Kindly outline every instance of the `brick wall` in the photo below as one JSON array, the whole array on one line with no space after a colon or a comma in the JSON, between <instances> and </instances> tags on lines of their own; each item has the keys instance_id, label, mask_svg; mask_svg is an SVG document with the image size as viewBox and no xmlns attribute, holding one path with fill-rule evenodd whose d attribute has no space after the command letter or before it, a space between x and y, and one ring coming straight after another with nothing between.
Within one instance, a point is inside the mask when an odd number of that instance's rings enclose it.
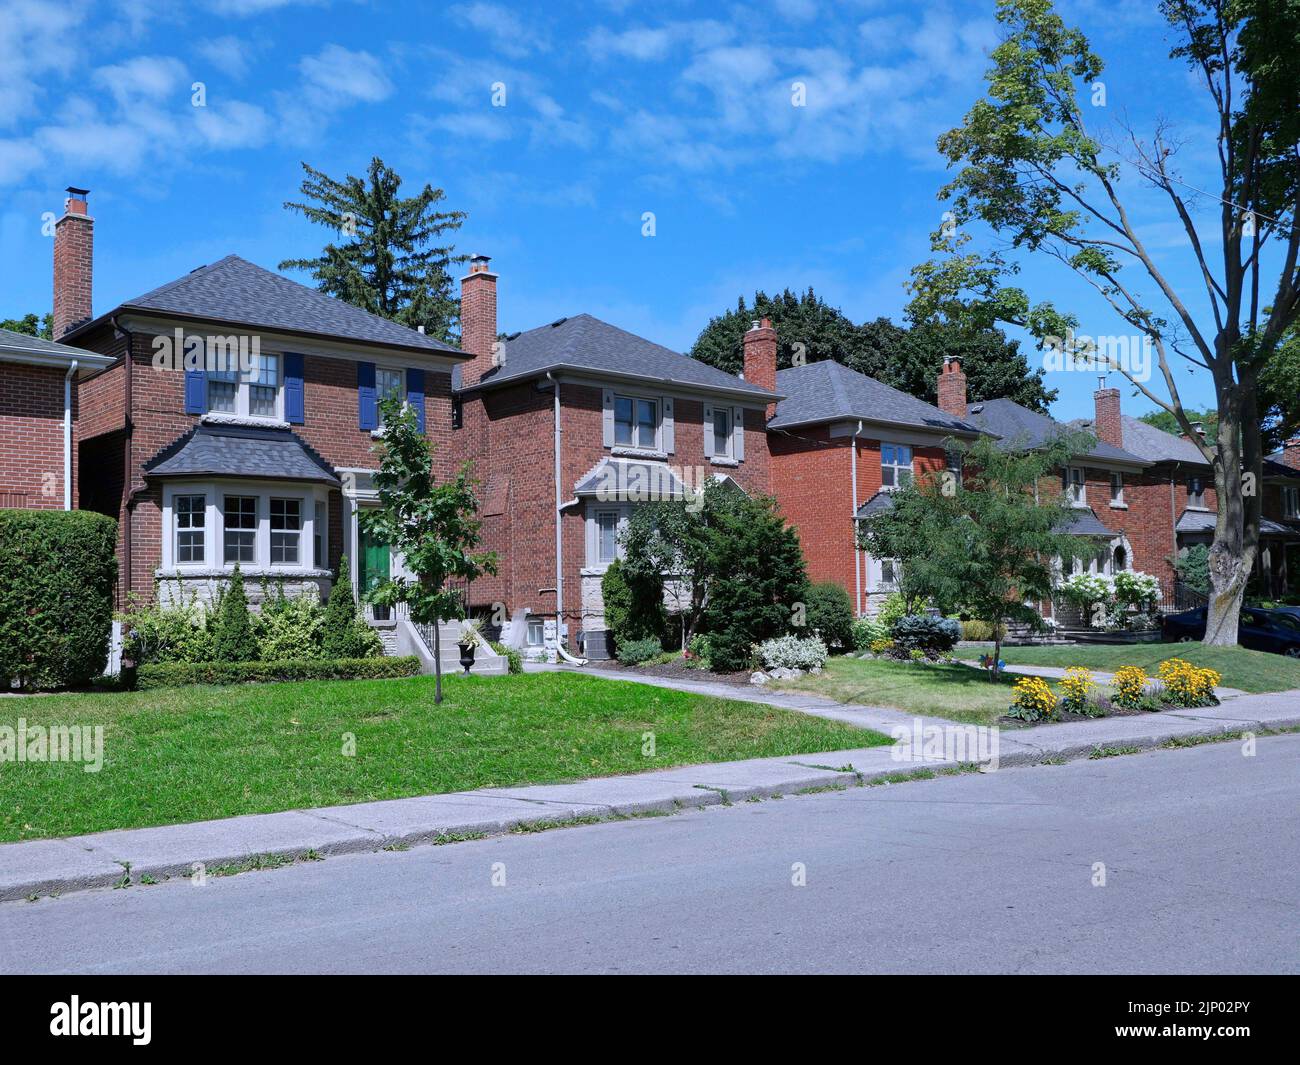
<instances>
[{"instance_id":1,"label":"brick wall","mask_svg":"<svg viewBox=\"0 0 1300 1065\"><path fill-rule=\"evenodd\" d=\"M0 505L45 509L61 509L64 504L64 369L3 362L0 366ZM73 498L76 499L77 393L73 388Z\"/></svg>"}]
</instances>

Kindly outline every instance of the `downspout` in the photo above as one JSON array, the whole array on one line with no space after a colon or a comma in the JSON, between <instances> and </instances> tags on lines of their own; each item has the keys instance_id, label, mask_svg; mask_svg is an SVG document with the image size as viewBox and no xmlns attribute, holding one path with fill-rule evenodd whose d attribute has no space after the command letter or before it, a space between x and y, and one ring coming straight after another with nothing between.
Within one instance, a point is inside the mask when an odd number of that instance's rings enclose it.
<instances>
[{"instance_id":1,"label":"downspout","mask_svg":"<svg viewBox=\"0 0 1300 1065\"><path fill-rule=\"evenodd\" d=\"M73 358L65 375L64 386L64 463L63 476L64 498L64 510L72 510L72 471L73 467L72 450L72 382L78 367L78 361Z\"/></svg>"},{"instance_id":2,"label":"downspout","mask_svg":"<svg viewBox=\"0 0 1300 1065\"><path fill-rule=\"evenodd\" d=\"M119 324L115 314L110 320L115 329L125 337L124 411L123 438L124 461L122 499L122 553L123 557L122 606L126 608L132 588L132 538L131 503L133 477L132 452L133 421L132 416L133 381L133 338L131 333Z\"/></svg>"},{"instance_id":3,"label":"downspout","mask_svg":"<svg viewBox=\"0 0 1300 1065\"><path fill-rule=\"evenodd\" d=\"M858 511L857 470L856 456L858 439L864 424L859 420L851 441L852 519L853 546L856 600L856 617L863 617L861 566L862 559L857 540L858 531L857 520Z\"/></svg>"},{"instance_id":4,"label":"downspout","mask_svg":"<svg viewBox=\"0 0 1300 1065\"><path fill-rule=\"evenodd\" d=\"M546 377L554 386L554 480L555 510L555 545L556 559L555 563L556 585L557 644L563 644L564 588L563 557L562 518L561 506L563 502L561 464L562 431L561 424L560 384L555 378L553 372L547 372Z\"/></svg>"}]
</instances>

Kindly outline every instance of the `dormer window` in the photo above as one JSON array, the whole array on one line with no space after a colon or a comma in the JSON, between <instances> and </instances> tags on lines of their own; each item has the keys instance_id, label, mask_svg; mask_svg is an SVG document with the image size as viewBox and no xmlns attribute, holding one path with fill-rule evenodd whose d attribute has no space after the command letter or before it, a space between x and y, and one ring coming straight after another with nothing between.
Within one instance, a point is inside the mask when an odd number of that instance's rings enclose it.
<instances>
[{"instance_id":1,"label":"dormer window","mask_svg":"<svg viewBox=\"0 0 1300 1065\"><path fill-rule=\"evenodd\" d=\"M614 411L615 445L621 446L654 449L657 445L657 434L660 421L659 404L656 400L636 397L615 396Z\"/></svg>"}]
</instances>

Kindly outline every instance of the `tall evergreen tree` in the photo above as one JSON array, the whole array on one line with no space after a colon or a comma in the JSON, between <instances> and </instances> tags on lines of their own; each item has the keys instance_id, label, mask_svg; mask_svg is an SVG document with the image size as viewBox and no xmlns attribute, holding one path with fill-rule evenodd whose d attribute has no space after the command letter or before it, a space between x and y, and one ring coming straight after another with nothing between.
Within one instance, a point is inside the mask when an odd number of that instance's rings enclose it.
<instances>
[{"instance_id":1,"label":"tall evergreen tree","mask_svg":"<svg viewBox=\"0 0 1300 1065\"><path fill-rule=\"evenodd\" d=\"M444 191L427 184L413 197L399 196L402 178L375 156L364 178L348 175L340 182L305 163L301 192L307 202L285 202L284 207L338 233L341 241L328 243L319 257L282 260L280 268L310 271L322 292L412 328L423 326L427 334L450 343L458 340L459 302L455 294L450 268L468 257L457 254L445 235L462 227L465 212L436 210L445 197Z\"/></svg>"},{"instance_id":2,"label":"tall evergreen tree","mask_svg":"<svg viewBox=\"0 0 1300 1065\"><path fill-rule=\"evenodd\" d=\"M809 363L830 359L926 401L937 401L937 381L945 355L961 355L971 402L1006 397L1043 413L1056 397L1056 391L1044 388L1044 370L1032 370L1018 344L996 328L960 328L943 324L922 324L907 328L882 317L857 326L838 309L826 304L811 288L798 297L788 289L775 299L757 291L751 304L741 297L735 309L712 319L698 337L690 352L692 357L735 375L743 368L743 336L754 320L769 317L778 333L778 368L787 368L801 359Z\"/></svg>"}]
</instances>

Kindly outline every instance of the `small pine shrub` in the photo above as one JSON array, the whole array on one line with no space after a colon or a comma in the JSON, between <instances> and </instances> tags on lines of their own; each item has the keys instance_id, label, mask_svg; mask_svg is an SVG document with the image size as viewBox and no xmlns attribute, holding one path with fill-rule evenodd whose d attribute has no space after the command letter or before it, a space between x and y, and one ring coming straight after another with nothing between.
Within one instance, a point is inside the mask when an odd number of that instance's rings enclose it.
<instances>
[{"instance_id":1,"label":"small pine shrub","mask_svg":"<svg viewBox=\"0 0 1300 1065\"><path fill-rule=\"evenodd\" d=\"M832 582L823 582L811 586L807 594L805 623L807 632L820 635L829 648L847 650L853 646L853 609L847 591L839 584Z\"/></svg>"},{"instance_id":2,"label":"small pine shrub","mask_svg":"<svg viewBox=\"0 0 1300 1065\"><path fill-rule=\"evenodd\" d=\"M213 649L213 660L223 662L246 662L258 660L259 653L253 622L249 609L241 570L237 563L222 596Z\"/></svg>"},{"instance_id":3,"label":"small pine shrub","mask_svg":"<svg viewBox=\"0 0 1300 1065\"><path fill-rule=\"evenodd\" d=\"M352 591L348 559L345 555L340 562L338 575L331 589L324 615L321 637L322 653L326 658L363 658L382 654L382 644L377 634L362 618Z\"/></svg>"}]
</instances>

